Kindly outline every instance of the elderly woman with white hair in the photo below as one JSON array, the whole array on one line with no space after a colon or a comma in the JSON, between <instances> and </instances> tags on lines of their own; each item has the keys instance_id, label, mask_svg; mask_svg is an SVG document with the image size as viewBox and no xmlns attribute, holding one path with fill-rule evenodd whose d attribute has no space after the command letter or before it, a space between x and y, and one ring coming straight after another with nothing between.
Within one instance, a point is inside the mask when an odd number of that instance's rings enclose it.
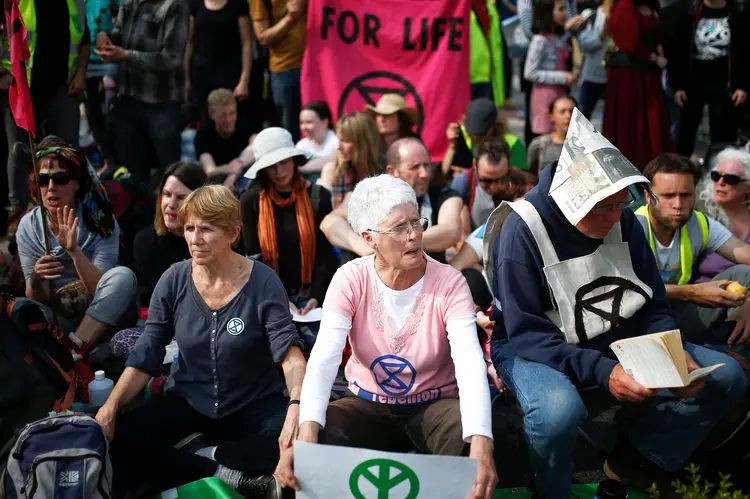
<instances>
[{"instance_id":1,"label":"elderly woman with white hair","mask_svg":"<svg viewBox=\"0 0 750 499\"><path fill-rule=\"evenodd\" d=\"M699 208L708 216L718 221L731 230L736 237L746 243L750 243L750 208L748 204L750 197L750 153L742 149L728 148L719 153L715 160L715 166L699 185L697 195ZM699 275L698 282L703 282L711 280L718 275L736 264L716 253L706 253L705 257L700 261L698 269Z\"/></svg>"},{"instance_id":2,"label":"elderly woman with white hair","mask_svg":"<svg viewBox=\"0 0 750 499\"><path fill-rule=\"evenodd\" d=\"M360 181L349 200L348 222L373 250L374 254L347 263L337 271L327 291L319 335L310 357L301 395L299 440L388 451L416 450L423 453L460 456L467 452L479 461L473 498L491 498L497 479L493 458L490 400L486 367L476 333L474 304L466 281L458 271L425 255L421 240L428 220L420 218L414 190L404 181L385 174ZM348 338L353 354L345 368L349 389L346 396L329 404L329 394ZM290 450L283 453L276 475L282 485L298 488L292 469L292 455Z\"/></svg>"}]
</instances>

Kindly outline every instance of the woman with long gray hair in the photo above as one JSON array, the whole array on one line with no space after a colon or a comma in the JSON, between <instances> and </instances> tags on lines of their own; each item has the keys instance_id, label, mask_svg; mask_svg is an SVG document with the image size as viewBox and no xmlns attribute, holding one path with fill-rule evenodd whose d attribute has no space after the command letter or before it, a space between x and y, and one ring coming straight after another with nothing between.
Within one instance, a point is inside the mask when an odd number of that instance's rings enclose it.
<instances>
[{"instance_id":1,"label":"woman with long gray hair","mask_svg":"<svg viewBox=\"0 0 750 499\"><path fill-rule=\"evenodd\" d=\"M708 216L718 221L730 229L736 237L750 244L750 208L748 204L750 197L750 153L740 149L728 148L717 155L714 166L698 186L697 193L697 199L698 207ZM698 266L699 276L698 282L710 280L719 273L735 264L715 253L707 253Z\"/></svg>"}]
</instances>

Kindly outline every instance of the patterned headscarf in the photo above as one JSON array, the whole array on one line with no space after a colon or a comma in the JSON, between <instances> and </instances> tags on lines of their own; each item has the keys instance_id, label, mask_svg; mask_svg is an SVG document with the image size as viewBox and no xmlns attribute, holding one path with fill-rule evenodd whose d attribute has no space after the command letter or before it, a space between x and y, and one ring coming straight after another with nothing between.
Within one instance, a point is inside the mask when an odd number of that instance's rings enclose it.
<instances>
[{"instance_id":1,"label":"patterned headscarf","mask_svg":"<svg viewBox=\"0 0 750 499\"><path fill-rule=\"evenodd\" d=\"M60 166L72 172L79 185L79 189L75 197L83 202L83 216L85 225L90 232L106 237L111 236L114 230L115 222L112 207L105 189L87 158L82 154L59 137L51 135L41 140L37 147L36 156L37 162L49 157L53 157L58 160Z\"/></svg>"}]
</instances>

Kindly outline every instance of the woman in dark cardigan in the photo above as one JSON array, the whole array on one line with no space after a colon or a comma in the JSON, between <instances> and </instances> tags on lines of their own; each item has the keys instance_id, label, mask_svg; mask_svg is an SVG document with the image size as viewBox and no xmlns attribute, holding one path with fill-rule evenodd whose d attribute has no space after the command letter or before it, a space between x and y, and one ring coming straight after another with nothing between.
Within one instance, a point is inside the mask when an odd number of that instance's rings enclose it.
<instances>
[{"instance_id":1,"label":"woman in dark cardigan","mask_svg":"<svg viewBox=\"0 0 750 499\"><path fill-rule=\"evenodd\" d=\"M322 220L332 210L331 195L327 190L305 180L298 168L308 161L308 154L295 148L290 132L280 128L269 128L258 134L252 146L256 161L246 175L252 180L251 186L241 197L243 224L243 237L247 254L251 258L258 259L276 271L287 291L292 311L303 315L322 304L326 291L337 265L331 245L319 228Z\"/></svg>"}]
</instances>

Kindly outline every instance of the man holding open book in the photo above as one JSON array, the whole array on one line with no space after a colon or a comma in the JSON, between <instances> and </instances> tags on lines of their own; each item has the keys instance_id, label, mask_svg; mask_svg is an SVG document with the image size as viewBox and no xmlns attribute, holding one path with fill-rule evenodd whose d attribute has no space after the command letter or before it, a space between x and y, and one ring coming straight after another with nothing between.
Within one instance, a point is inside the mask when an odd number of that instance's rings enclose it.
<instances>
[{"instance_id":1,"label":"man holding open book","mask_svg":"<svg viewBox=\"0 0 750 499\"><path fill-rule=\"evenodd\" d=\"M528 193L524 202L504 203L489 218L485 238L485 266L495 299L492 358L499 376L516 395L525 413L524 429L531 449L538 494L547 499L571 496L572 457L578 427L588 414L578 391L587 388L607 389L618 400L643 404L627 438L621 438L605 465L605 474L635 487L648 488L653 481L659 483L666 498L672 473L678 472L714 426L746 391L744 373L737 362L718 352L684 342L672 332L657 336L653 345L666 350L667 365L651 367L679 373L669 380L674 384L644 386L635 379L647 380L631 366L620 364L610 346L614 342L677 329L666 299L664 288L647 241L633 212L627 209L634 202L628 187L641 183L648 189L647 179L575 110L568 135L575 134L584 149L574 158L564 148L557 166L543 170L537 187ZM690 374L703 366L717 369L703 371L691 381Z\"/></svg>"}]
</instances>

